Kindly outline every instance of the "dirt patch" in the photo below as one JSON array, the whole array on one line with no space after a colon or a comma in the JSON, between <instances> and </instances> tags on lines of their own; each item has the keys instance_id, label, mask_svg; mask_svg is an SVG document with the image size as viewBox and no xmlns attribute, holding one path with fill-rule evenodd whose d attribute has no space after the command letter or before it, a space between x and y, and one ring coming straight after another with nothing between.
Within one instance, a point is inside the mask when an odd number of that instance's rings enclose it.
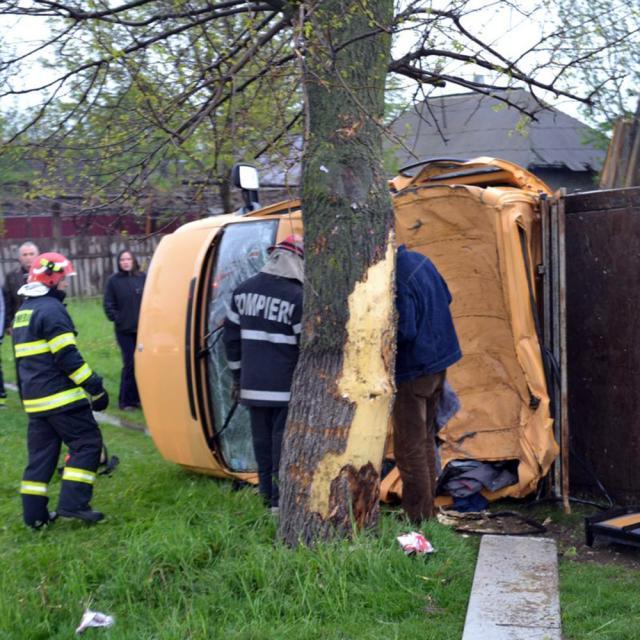
<instances>
[{"instance_id":1,"label":"dirt patch","mask_svg":"<svg viewBox=\"0 0 640 640\"><path fill-rule=\"evenodd\" d=\"M622 566L636 569L640 569L640 548L631 546L607 542L596 538L593 547L586 546L585 539L584 526L583 522L576 523L572 522L555 522L552 515L552 521L547 523L547 533L542 535L556 540L559 556L564 559L570 561Z\"/></svg>"},{"instance_id":2,"label":"dirt patch","mask_svg":"<svg viewBox=\"0 0 640 640\"><path fill-rule=\"evenodd\" d=\"M503 535L529 535L554 539L557 545L559 557L568 561L623 566L640 570L640 548L627 545L612 543L596 538L593 548L586 545L584 517L598 513L598 509L581 506L574 508L572 514L564 514L560 508L550 505L529 507L511 502L493 504L489 513L477 514L454 514L444 511L437 517L440 522L452 527L461 534L473 535L481 533ZM545 532L536 531L542 526L546 528ZM498 512L512 515L500 516Z\"/></svg>"}]
</instances>

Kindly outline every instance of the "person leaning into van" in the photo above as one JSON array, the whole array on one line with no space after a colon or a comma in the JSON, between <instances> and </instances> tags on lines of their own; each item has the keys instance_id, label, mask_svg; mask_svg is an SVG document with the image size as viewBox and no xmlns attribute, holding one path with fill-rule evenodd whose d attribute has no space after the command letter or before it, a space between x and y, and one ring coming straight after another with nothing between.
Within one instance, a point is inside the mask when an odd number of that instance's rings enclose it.
<instances>
[{"instance_id":1,"label":"person leaning into van","mask_svg":"<svg viewBox=\"0 0 640 640\"><path fill-rule=\"evenodd\" d=\"M416 524L434 516L435 481L436 477L435 437L436 410L446 377L446 369L462 357L449 306L452 300L447 284L429 258L402 245L397 250L396 279L396 305L398 313L396 372L397 391L393 413L394 423L394 454L402 482L402 506L410 520Z\"/></svg>"},{"instance_id":2,"label":"person leaning into van","mask_svg":"<svg viewBox=\"0 0 640 640\"><path fill-rule=\"evenodd\" d=\"M253 444L258 470L260 493L273 512L277 512L279 501L278 478L282 440L286 422L293 373L298 359L303 297L304 249L302 238L291 234L283 241L269 248L269 258L259 273L240 284L233 292L225 321L223 338L229 367L232 371L240 403L249 408Z\"/></svg>"},{"instance_id":3,"label":"person leaning into van","mask_svg":"<svg viewBox=\"0 0 640 640\"><path fill-rule=\"evenodd\" d=\"M146 274L139 269L138 263L133 253L128 250L123 250L117 255L118 271L108 278L105 288L103 306L108 319L114 322L116 338L120 349L123 363L119 393L119 408L125 410L130 410L140 407L140 399L135 378L134 357L138 325L142 296L146 278Z\"/></svg>"},{"instance_id":4,"label":"person leaning into van","mask_svg":"<svg viewBox=\"0 0 640 640\"><path fill-rule=\"evenodd\" d=\"M91 508L90 503L102 449L102 436L91 409L99 411L107 408L109 399L101 379L84 360L77 348L75 327L63 303L68 276L75 275L71 262L61 254L50 252L36 257L30 269L28 281L18 292L25 300L15 315L12 330L18 385L23 407L28 416L28 431L27 436L28 462L23 475L20 491L22 498L24 520L27 525L37 529L53 521L57 515L92 522L102 520L103 514ZM70 449L63 470L57 513L48 511L48 485L57 467L62 441Z\"/></svg>"}]
</instances>

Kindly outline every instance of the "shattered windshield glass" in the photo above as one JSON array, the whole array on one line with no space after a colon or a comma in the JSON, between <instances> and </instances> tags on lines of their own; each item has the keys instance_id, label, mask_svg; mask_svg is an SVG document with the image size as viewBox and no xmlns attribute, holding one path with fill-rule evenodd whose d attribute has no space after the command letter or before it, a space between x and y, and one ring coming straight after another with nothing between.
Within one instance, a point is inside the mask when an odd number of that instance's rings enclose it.
<instances>
[{"instance_id":1,"label":"shattered windshield glass","mask_svg":"<svg viewBox=\"0 0 640 640\"><path fill-rule=\"evenodd\" d=\"M262 220L261 221L233 224L225 227L218 249L209 290L207 337L208 357L207 361L209 389L216 433L218 433L222 454L229 469L238 472L249 472L257 469L253 450L248 410L242 406L233 407L230 397L232 375L227 365L222 338L222 328L234 289L242 282L257 273L266 261L268 247L274 244L279 220Z\"/></svg>"}]
</instances>

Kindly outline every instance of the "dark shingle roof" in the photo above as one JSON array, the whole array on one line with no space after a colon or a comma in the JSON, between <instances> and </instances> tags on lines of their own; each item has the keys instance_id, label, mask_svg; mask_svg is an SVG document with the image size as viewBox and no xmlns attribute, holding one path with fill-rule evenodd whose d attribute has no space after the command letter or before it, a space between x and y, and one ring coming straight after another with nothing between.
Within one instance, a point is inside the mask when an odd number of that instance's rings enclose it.
<instances>
[{"instance_id":1,"label":"dark shingle roof","mask_svg":"<svg viewBox=\"0 0 640 640\"><path fill-rule=\"evenodd\" d=\"M393 131L419 159L439 157L466 158L481 156L492 156L512 161L526 168L568 168L574 171L600 170L606 152L594 148L585 141L591 129L576 119L552 108L542 109L533 96L523 89L509 91L509 99L527 110L535 111L537 119L521 130L523 114L513 107L506 107L503 102L487 96L473 93L446 95L430 98L399 118L393 126ZM417 160L401 147L396 153L401 167Z\"/></svg>"}]
</instances>

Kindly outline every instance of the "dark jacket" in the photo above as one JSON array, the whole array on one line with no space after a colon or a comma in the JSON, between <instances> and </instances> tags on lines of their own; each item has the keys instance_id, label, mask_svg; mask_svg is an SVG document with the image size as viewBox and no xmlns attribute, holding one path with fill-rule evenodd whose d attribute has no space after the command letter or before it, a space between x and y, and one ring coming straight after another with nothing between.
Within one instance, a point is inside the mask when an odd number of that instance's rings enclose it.
<instances>
[{"instance_id":1,"label":"dark jacket","mask_svg":"<svg viewBox=\"0 0 640 640\"><path fill-rule=\"evenodd\" d=\"M409 250L403 245L398 248L396 271L396 304L398 312L398 346L396 360L396 381L402 382L442 371L459 360L462 356L449 308L452 299L446 283L431 261L422 254Z\"/></svg>"},{"instance_id":2,"label":"dark jacket","mask_svg":"<svg viewBox=\"0 0 640 640\"><path fill-rule=\"evenodd\" d=\"M240 382L240 403L249 406L286 406L289 402L292 377L298 359L303 297L302 284L298 281L261 272L240 284L233 293L229 310L225 321L223 338L229 367Z\"/></svg>"},{"instance_id":3,"label":"dark jacket","mask_svg":"<svg viewBox=\"0 0 640 640\"><path fill-rule=\"evenodd\" d=\"M3 290L5 301L5 317L3 330L10 327L16 312L22 303L23 298L16 292L27 282L28 272L20 266L6 274Z\"/></svg>"},{"instance_id":4,"label":"dark jacket","mask_svg":"<svg viewBox=\"0 0 640 640\"><path fill-rule=\"evenodd\" d=\"M138 325L142 295L146 278L146 273L139 271L127 272L120 270L108 279L105 288L103 304L105 312L108 318L115 323L116 330L122 333L136 333Z\"/></svg>"},{"instance_id":5,"label":"dark jacket","mask_svg":"<svg viewBox=\"0 0 640 640\"><path fill-rule=\"evenodd\" d=\"M53 288L46 296L27 298L15 315L12 333L20 393L25 411L31 415L47 415L73 410L90 404L85 391L92 397L102 392L102 381L85 362L76 346L76 332L72 321L62 302L64 295Z\"/></svg>"},{"instance_id":6,"label":"dark jacket","mask_svg":"<svg viewBox=\"0 0 640 640\"><path fill-rule=\"evenodd\" d=\"M5 299L4 292L0 291L0 343L1 345L4 333L5 325ZM1 372L0 377L1 379Z\"/></svg>"}]
</instances>

